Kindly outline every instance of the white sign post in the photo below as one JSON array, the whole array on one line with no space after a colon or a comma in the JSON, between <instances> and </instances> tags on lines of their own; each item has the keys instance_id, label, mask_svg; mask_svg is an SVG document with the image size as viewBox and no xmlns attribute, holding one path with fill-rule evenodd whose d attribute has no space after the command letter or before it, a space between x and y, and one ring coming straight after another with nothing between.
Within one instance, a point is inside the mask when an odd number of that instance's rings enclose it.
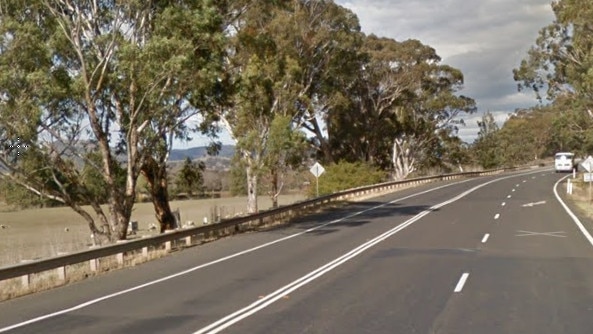
<instances>
[{"instance_id":1,"label":"white sign post","mask_svg":"<svg viewBox=\"0 0 593 334\"><path fill-rule=\"evenodd\" d=\"M310 168L310 172L316 177L316 197L319 197L319 181L318 183L319 176L325 172L325 170L323 166L317 162Z\"/></svg>"},{"instance_id":2,"label":"white sign post","mask_svg":"<svg viewBox=\"0 0 593 334\"><path fill-rule=\"evenodd\" d=\"M584 177L584 181L589 183L589 203L591 203L592 192L591 189L592 184L591 179L591 173L593 170L593 158L592 156L588 156L581 164L581 165L587 172Z\"/></svg>"}]
</instances>

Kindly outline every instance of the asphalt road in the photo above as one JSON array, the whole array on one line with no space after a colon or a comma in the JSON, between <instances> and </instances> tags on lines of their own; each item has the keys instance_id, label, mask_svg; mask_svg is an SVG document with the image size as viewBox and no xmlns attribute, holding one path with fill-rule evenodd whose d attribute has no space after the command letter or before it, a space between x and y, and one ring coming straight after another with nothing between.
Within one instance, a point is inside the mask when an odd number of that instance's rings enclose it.
<instances>
[{"instance_id":1,"label":"asphalt road","mask_svg":"<svg viewBox=\"0 0 593 334\"><path fill-rule=\"evenodd\" d=\"M555 183L564 176L545 169L526 172L427 185L352 204L347 207L305 218L289 226L263 232L236 236L186 250L144 265L103 275L61 288L0 303L0 332L21 333L422 333L591 333L593 328L593 240L567 212L554 192Z\"/></svg>"}]
</instances>

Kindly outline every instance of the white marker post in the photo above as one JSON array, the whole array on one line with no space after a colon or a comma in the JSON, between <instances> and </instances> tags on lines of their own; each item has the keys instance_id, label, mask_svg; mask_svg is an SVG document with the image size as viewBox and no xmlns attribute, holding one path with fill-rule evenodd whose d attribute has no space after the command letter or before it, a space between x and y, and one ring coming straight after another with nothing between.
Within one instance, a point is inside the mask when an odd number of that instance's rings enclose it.
<instances>
[{"instance_id":1,"label":"white marker post","mask_svg":"<svg viewBox=\"0 0 593 334\"><path fill-rule=\"evenodd\" d=\"M589 203L591 203L591 195L592 197L591 190L591 173L593 170L593 158L592 156L588 156L581 164L581 165L587 172L584 176L584 180L585 182L589 182Z\"/></svg>"},{"instance_id":2,"label":"white marker post","mask_svg":"<svg viewBox=\"0 0 593 334\"><path fill-rule=\"evenodd\" d=\"M320 175L324 173L325 171L324 167L317 162L310 168L310 172L316 177L316 197L319 197L319 184L318 180Z\"/></svg>"}]
</instances>

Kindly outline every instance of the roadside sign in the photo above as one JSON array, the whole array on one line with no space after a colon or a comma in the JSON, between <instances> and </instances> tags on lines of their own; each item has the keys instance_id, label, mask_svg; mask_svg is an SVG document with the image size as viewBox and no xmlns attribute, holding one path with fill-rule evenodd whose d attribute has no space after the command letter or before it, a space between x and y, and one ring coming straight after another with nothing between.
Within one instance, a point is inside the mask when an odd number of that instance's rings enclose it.
<instances>
[{"instance_id":1,"label":"roadside sign","mask_svg":"<svg viewBox=\"0 0 593 334\"><path fill-rule=\"evenodd\" d=\"M325 171L324 167L320 164L317 162L310 168L310 172L315 176L316 180L316 193L318 198L319 196L319 182L318 180L320 175L322 175Z\"/></svg>"},{"instance_id":2,"label":"roadside sign","mask_svg":"<svg viewBox=\"0 0 593 334\"><path fill-rule=\"evenodd\" d=\"M317 162L310 168L310 172L316 177L318 177L325 172L325 170L323 166Z\"/></svg>"},{"instance_id":3,"label":"roadside sign","mask_svg":"<svg viewBox=\"0 0 593 334\"><path fill-rule=\"evenodd\" d=\"M588 156L581 164L582 167L589 173L593 172L593 158L592 156Z\"/></svg>"}]
</instances>

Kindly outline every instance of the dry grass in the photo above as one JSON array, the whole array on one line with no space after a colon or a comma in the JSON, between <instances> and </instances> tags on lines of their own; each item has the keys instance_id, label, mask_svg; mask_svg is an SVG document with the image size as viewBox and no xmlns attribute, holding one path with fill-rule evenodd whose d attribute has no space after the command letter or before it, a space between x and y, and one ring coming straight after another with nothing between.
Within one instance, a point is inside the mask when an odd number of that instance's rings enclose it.
<instances>
[{"instance_id":1,"label":"dry grass","mask_svg":"<svg viewBox=\"0 0 593 334\"><path fill-rule=\"evenodd\" d=\"M593 195L593 187L591 187L591 195L589 194L590 189L590 185L584 182L582 175L577 175L576 179L570 179L573 184L573 194L568 196L569 200L571 200L579 210L579 213L589 218L593 219L593 201L590 200ZM566 192L566 182L563 182L559 191Z\"/></svg>"},{"instance_id":2,"label":"dry grass","mask_svg":"<svg viewBox=\"0 0 593 334\"><path fill-rule=\"evenodd\" d=\"M88 227L82 219L70 209L61 207L61 208L30 209L18 211L0 211L0 224L8 227L0 230L0 267L18 263L22 261L40 259L78 251L88 248L92 243ZM232 197L198 200L172 201L171 208L180 210L182 222L192 221L197 225L202 224L206 217L210 223L215 212L223 218L227 218L243 213L246 206L246 197ZM153 208L151 203L137 203L131 219L138 221L139 234L130 236L130 240L143 235L152 235L158 232L149 230L150 224L156 222ZM286 205L305 198L301 195L282 195L279 200L279 205ZM267 209L271 207L271 201L266 197L261 196L259 200L259 209Z\"/></svg>"}]
</instances>

